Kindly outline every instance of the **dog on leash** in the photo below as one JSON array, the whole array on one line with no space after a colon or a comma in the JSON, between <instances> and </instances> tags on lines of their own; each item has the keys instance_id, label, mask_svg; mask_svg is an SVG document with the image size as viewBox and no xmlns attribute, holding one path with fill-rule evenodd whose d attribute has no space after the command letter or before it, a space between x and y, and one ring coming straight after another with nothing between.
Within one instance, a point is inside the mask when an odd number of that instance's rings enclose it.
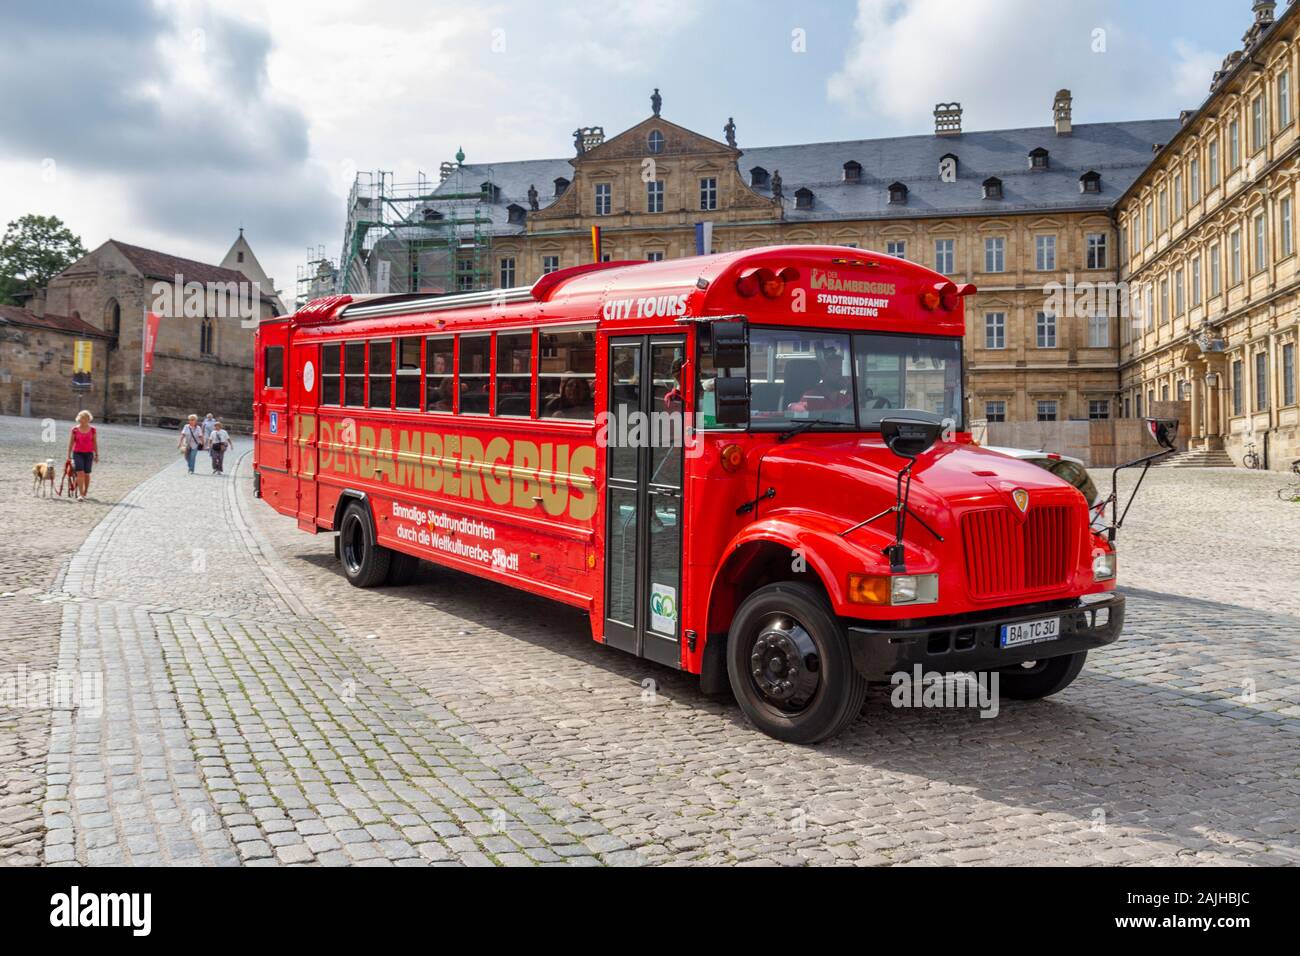
<instances>
[{"instance_id":1,"label":"dog on leash","mask_svg":"<svg viewBox=\"0 0 1300 956\"><path fill-rule=\"evenodd\" d=\"M32 467L33 481L33 494L45 497L53 497L56 471L54 459L48 459L42 463L38 462Z\"/></svg>"}]
</instances>

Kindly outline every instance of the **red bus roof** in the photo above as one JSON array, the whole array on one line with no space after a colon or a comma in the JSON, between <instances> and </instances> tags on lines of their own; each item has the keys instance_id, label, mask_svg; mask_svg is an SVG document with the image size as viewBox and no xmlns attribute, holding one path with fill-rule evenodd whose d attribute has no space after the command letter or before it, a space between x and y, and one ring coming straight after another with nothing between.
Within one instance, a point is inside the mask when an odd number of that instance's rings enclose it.
<instances>
[{"instance_id":1,"label":"red bus roof","mask_svg":"<svg viewBox=\"0 0 1300 956\"><path fill-rule=\"evenodd\" d=\"M336 296L314 301L290 316L295 326L322 336L402 334L410 327L451 331L524 325L592 322L608 328L670 328L691 317L744 315L753 323L832 329L960 335L965 331L961 299L975 291L973 285L960 285L915 263L851 247L788 245L652 262L590 263L544 275L532 287L436 297L417 294L366 297ZM771 297L763 292L762 279L783 281L767 287Z\"/></svg>"}]
</instances>

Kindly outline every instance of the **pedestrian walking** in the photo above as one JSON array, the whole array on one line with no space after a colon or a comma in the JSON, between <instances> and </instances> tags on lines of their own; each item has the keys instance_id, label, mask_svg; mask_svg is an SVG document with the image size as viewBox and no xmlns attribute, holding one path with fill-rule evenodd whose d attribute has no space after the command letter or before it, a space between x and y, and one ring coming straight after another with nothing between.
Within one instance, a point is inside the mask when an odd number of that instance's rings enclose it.
<instances>
[{"instance_id":1,"label":"pedestrian walking","mask_svg":"<svg viewBox=\"0 0 1300 956\"><path fill-rule=\"evenodd\" d=\"M213 413L210 412L206 414L202 424L205 446L209 442L211 434L214 429L216 422Z\"/></svg>"},{"instance_id":2,"label":"pedestrian walking","mask_svg":"<svg viewBox=\"0 0 1300 956\"><path fill-rule=\"evenodd\" d=\"M230 446L230 436L219 420L214 422L214 427L209 437L208 448L211 458L213 473L219 475L223 475L223 465L224 455Z\"/></svg>"},{"instance_id":3,"label":"pedestrian walking","mask_svg":"<svg viewBox=\"0 0 1300 956\"><path fill-rule=\"evenodd\" d=\"M178 444L178 449L185 458L189 475L194 474L198 453L206 444L197 415L191 413L188 417L187 424L182 428Z\"/></svg>"},{"instance_id":4,"label":"pedestrian walking","mask_svg":"<svg viewBox=\"0 0 1300 956\"><path fill-rule=\"evenodd\" d=\"M90 424L94 416L87 410L81 410L76 417L76 423L72 429L69 439L67 458L73 462L75 481L78 493L78 501L84 501L87 495L93 463L100 461L96 429Z\"/></svg>"}]
</instances>

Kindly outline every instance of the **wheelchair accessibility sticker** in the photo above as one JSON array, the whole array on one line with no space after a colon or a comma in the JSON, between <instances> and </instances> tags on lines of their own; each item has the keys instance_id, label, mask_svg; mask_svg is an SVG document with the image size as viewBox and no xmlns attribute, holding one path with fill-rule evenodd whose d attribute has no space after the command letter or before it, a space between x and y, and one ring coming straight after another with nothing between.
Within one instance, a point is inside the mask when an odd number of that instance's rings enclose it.
<instances>
[{"instance_id":1,"label":"wheelchair accessibility sticker","mask_svg":"<svg viewBox=\"0 0 1300 956\"><path fill-rule=\"evenodd\" d=\"M273 411L269 413L269 429L270 433L274 434L278 433L278 412Z\"/></svg>"}]
</instances>

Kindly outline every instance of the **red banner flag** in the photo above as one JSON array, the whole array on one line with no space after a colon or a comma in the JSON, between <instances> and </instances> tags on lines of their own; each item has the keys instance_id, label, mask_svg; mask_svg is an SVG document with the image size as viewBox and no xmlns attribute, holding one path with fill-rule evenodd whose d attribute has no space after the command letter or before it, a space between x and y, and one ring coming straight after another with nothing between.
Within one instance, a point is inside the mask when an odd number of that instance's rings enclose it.
<instances>
[{"instance_id":1,"label":"red banner flag","mask_svg":"<svg viewBox=\"0 0 1300 956\"><path fill-rule=\"evenodd\" d=\"M592 226L591 231L593 262L602 262L602 231L600 226Z\"/></svg>"},{"instance_id":2,"label":"red banner flag","mask_svg":"<svg viewBox=\"0 0 1300 956\"><path fill-rule=\"evenodd\" d=\"M155 346L160 322L159 314L152 312L147 312L145 319L145 333L143 347L143 370L145 374L151 373L152 369Z\"/></svg>"}]
</instances>

